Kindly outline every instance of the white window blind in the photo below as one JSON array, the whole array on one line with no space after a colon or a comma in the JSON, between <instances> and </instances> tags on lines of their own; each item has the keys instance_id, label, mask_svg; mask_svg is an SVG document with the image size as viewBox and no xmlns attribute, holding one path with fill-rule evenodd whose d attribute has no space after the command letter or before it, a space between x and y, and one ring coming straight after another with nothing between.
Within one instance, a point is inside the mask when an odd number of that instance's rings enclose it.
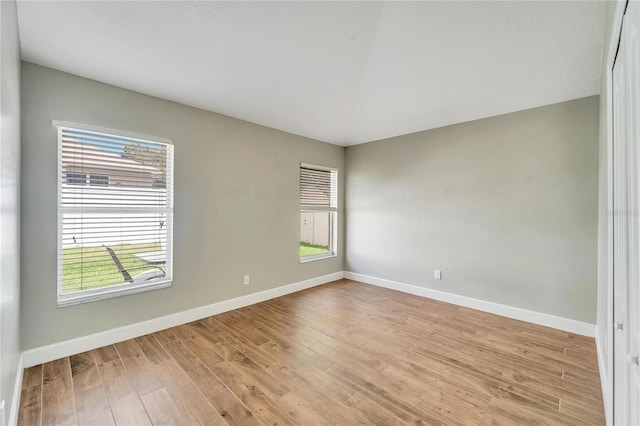
<instances>
[{"instance_id":1,"label":"white window blind","mask_svg":"<svg viewBox=\"0 0 640 426\"><path fill-rule=\"evenodd\" d=\"M302 165L300 168L300 204L301 208L305 208L322 211L337 211L337 171L330 169L321 169L310 166Z\"/></svg>"},{"instance_id":2,"label":"white window blind","mask_svg":"<svg viewBox=\"0 0 640 426\"><path fill-rule=\"evenodd\" d=\"M303 262L335 256L336 252L336 242L338 190L338 170L315 165L300 164L300 258Z\"/></svg>"},{"instance_id":3,"label":"white window blind","mask_svg":"<svg viewBox=\"0 0 640 426\"><path fill-rule=\"evenodd\" d=\"M58 303L62 305L171 285L172 277L173 181L173 145L164 140L159 140L81 125L54 122L58 129Z\"/></svg>"}]
</instances>

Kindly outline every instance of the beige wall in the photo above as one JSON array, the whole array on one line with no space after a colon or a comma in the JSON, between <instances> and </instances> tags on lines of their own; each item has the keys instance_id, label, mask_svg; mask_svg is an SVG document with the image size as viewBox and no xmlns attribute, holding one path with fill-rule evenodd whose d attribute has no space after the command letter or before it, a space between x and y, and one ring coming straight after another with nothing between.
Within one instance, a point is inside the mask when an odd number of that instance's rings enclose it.
<instances>
[{"instance_id":1,"label":"beige wall","mask_svg":"<svg viewBox=\"0 0 640 426\"><path fill-rule=\"evenodd\" d=\"M5 401L6 412L10 411L20 352L20 276L19 272L20 252L19 230L20 226L20 211L19 206L20 182L20 56L16 6L15 1L1 1L0 6L0 41L1 45L0 60L0 113L1 117L0 150L0 335L0 399Z\"/></svg>"},{"instance_id":2,"label":"beige wall","mask_svg":"<svg viewBox=\"0 0 640 426\"><path fill-rule=\"evenodd\" d=\"M587 322L595 323L596 295L598 180L598 100L597 96L422 132L347 148L345 162L347 203L346 270ZM442 270L443 280L434 280L434 269Z\"/></svg>"},{"instance_id":3,"label":"beige wall","mask_svg":"<svg viewBox=\"0 0 640 426\"><path fill-rule=\"evenodd\" d=\"M299 264L299 163L311 163L343 170L343 148L293 135L235 119L140 94L24 62L22 68L23 193L22 264L22 329L24 350L93 333L343 270L342 241L342 220L338 226L338 257ZM51 124L52 119L83 123L172 139L175 145L175 173L174 284L172 288L57 309L56 303L56 130ZM243 275L251 275L251 284L243 287ZM339 181L340 196L344 193Z\"/></svg>"}]
</instances>

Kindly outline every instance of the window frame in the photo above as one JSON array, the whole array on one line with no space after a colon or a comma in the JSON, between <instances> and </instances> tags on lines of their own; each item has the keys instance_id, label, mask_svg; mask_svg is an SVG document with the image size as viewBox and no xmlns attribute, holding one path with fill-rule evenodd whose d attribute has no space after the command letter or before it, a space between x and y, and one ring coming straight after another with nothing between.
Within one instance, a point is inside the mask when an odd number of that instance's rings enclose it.
<instances>
[{"instance_id":1,"label":"window frame","mask_svg":"<svg viewBox=\"0 0 640 426\"><path fill-rule=\"evenodd\" d=\"M329 245L330 249L328 252L304 256L299 256L299 263L306 263L324 259L337 257L337 242L339 195L339 169L336 168L306 163L300 163L298 168L299 186L299 199L300 197L300 189L301 185L300 178L300 170L304 168L335 173L336 177L335 187L336 197L336 208L316 207L306 205L304 206L299 202L298 227L298 255L301 241L300 227L301 213L330 213Z\"/></svg>"},{"instance_id":2,"label":"window frame","mask_svg":"<svg viewBox=\"0 0 640 426\"><path fill-rule=\"evenodd\" d=\"M154 290L171 287L173 283L173 236L174 214L174 183L175 155L173 142L169 139L143 134L83 124L57 120L52 120L52 126L56 127L57 133L57 176L56 180L57 190L57 249L56 253L57 265L57 306L62 307L112 298ZM157 143L167 145L170 155L168 159L171 166L170 171L166 176L167 198L166 206L156 210L166 214L164 225L166 229L166 254L165 277L148 283L124 283L100 288L84 290L72 293L63 294L63 269L62 265L63 247L63 214L73 209L62 206L62 178L63 174L62 159L62 135L63 129L103 133L112 136L146 142ZM139 212L143 210L126 206L117 210L124 213ZM84 185L90 186L91 174L86 172ZM91 213L99 212L90 207L76 210Z\"/></svg>"}]
</instances>

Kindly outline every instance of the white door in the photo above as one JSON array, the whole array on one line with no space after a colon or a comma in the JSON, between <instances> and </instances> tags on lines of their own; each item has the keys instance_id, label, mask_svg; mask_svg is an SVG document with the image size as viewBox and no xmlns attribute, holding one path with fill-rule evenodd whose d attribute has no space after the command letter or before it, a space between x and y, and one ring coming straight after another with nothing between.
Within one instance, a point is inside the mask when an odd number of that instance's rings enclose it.
<instances>
[{"instance_id":1,"label":"white door","mask_svg":"<svg viewBox=\"0 0 640 426\"><path fill-rule=\"evenodd\" d=\"M614 175L613 214L613 222L614 296L614 392L616 396L628 394L628 376L624 368L620 368L626 363L627 343L625 326L628 322L626 304L627 299L628 267L628 243L627 186L628 182L626 156L625 116L623 103L625 87L625 67L619 52L613 71L613 111L614 121L613 162ZM621 398L614 397L614 418L616 424L625 424L624 418L626 417Z\"/></svg>"},{"instance_id":2,"label":"white door","mask_svg":"<svg viewBox=\"0 0 640 426\"><path fill-rule=\"evenodd\" d=\"M623 31L626 44L626 73L627 89L626 93L627 121L627 139L630 145L634 147L633 158L634 163L632 181L634 185L633 197L635 201L632 211L634 227L633 231L634 249L630 262L636 272L628 284L628 302L626 307L628 320L626 365L629 376L629 396L628 400L629 424L640 425L640 368L639 364L640 346L640 279L637 272L640 265L640 230L638 224L640 220L640 211L637 201L640 197L640 184L638 172L640 168L640 47L639 39L640 21L640 1L630 1L628 7Z\"/></svg>"},{"instance_id":3,"label":"white door","mask_svg":"<svg viewBox=\"0 0 640 426\"><path fill-rule=\"evenodd\" d=\"M640 2L630 0L624 17L619 49L613 71L613 94L614 138L613 146L614 206L614 325L614 423L622 425L640 425L640 368L637 363L640 352L640 171L640 48L639 40L640 14Z\"/></svg>"}]
</instances>

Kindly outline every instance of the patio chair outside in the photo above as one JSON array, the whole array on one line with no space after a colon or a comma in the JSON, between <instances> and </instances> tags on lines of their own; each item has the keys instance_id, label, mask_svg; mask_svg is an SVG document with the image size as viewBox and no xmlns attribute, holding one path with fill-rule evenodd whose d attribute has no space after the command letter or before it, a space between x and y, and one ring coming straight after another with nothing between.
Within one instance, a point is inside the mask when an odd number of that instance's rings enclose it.
<instances>
[{"instance_id":1,"label":"patio chair outside","mask_svg":"<svg viewBox=\"0 0 640 426\"><path fill-rule=\"evenodd\" d=\"M152 280L150 279L160 278L165 276L165 273L162 267L149 265L155 269L143 272L132 277L128 270L123 266L120 260L117 255L111 247L103 245L110 255L116 266L126 282L133 283L137 283Z\"/></svg>"}]
</instances>

